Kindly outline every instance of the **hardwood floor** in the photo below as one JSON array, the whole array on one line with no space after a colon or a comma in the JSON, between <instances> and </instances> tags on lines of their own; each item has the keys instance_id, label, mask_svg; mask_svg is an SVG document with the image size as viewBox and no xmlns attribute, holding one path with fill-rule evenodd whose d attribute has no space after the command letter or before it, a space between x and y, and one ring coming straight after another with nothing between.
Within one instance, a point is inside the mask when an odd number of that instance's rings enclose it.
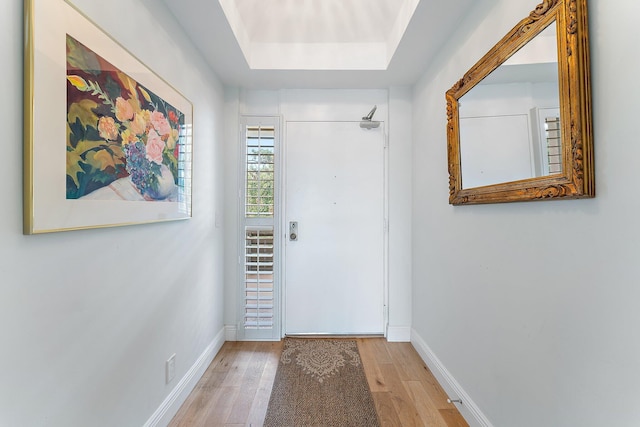
<instances>
[{"instance_id":1,"label":"hardwood floor","mask_svg":"<svg viewBox=\"0 0 640 427\"><path fill-rule=\"evenodd\" d=\"M169 425L173 427L210 427L261 426L265 416L283 342L226 342L221 350ZM447 396L410 343L388 343L384 338L359 338L357 341L364 368L382 426L469 427L453 404L447 403Z\"/></svg>"}]
</instances>

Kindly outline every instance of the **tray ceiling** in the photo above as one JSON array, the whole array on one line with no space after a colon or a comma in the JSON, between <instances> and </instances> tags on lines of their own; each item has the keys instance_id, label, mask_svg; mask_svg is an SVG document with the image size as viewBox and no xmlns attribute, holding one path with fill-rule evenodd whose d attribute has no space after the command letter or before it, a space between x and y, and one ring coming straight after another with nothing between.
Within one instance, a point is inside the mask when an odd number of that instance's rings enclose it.
<instances>
[{"instance_id":1,"label":"tray ceiling","mask_svg":"<svg viewBox=\"0 0 640 427\"><path fill-rule=\"evenodd\" d=\"M474 8L493 0L370 0L164 0L180 25L212 68L226 84L252 88L311 88L330 87L371 88L413 84L425 70L429 62L453 33L460 22Z\"/></svg>"}]
</instances>

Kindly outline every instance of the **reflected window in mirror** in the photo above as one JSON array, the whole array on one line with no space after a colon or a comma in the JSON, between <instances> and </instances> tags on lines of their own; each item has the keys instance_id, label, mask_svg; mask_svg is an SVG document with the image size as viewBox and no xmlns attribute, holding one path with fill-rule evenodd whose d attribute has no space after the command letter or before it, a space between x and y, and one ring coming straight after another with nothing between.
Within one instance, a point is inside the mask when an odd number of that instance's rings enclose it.
<instances>
[{"instance_id":1,"label":"reflected window in mirror","mask_svg":"<svg viewBox=\"0 0 640 427\"><path fill-rule=\"evenodd\" d=\"M543 165L543 175L562 173L562 156L561 147L560 124L559 112L555 112L553 116L544 117L544 138L546 145L546 157L544 152L542 153Z\"/></svg>"}]
</instances>

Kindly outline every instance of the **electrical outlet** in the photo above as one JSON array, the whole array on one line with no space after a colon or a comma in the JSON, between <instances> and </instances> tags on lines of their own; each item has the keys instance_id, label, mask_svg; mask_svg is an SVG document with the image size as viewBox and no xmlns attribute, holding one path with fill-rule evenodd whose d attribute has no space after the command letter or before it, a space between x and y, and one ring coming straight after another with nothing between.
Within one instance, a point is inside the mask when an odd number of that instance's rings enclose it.
<instances>
[{"instance_id":1,"label":"electrical outlet","mask_svg":"<svg viewBox=\"0 0 640 427\"><path fill-rule=\"evenodd\" d=\"M171 382L174 379L175 375L175 358L176 354L173 354L166 362L166 382L167 384Z\"/></svg>"}]
</instances>

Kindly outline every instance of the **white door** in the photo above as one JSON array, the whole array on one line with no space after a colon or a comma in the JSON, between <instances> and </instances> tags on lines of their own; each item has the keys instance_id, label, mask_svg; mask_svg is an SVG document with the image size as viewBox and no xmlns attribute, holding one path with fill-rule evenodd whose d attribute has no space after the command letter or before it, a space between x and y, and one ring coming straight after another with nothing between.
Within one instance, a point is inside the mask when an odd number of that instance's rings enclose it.
<instances>
[{"instance_id":1,"label":"white door","mask_svg":"<svg viewBox=\"0 0 640 427\"><path fill-rule=\"evenodd\" d=\"M288 122L286 128L285 181L285 230L289 231L290 222L297 222L296 241L286 236L285 257L285 334L382 334L384 329L384 135L382 128L367 130L359 128L359 122Z\"/></svg>"}]
</instances>

